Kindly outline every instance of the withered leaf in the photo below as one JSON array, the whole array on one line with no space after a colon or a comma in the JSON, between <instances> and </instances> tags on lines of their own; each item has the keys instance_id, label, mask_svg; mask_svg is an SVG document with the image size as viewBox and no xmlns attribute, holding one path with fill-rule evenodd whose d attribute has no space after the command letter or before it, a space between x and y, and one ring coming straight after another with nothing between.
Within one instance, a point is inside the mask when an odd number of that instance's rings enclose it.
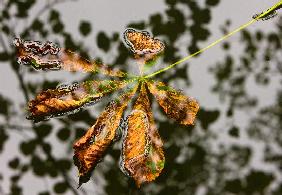
<instances>
[{"instance_id":1,"label":"withered leaf","mask_svg":"<svg viewBox=\"0 0 282 195\"><path fill-rule=\"evenodd\" d=\"M197 113L199 109L199 106L196 100L188 96L183 95L181 92L177 91L174 89L165 85L164 83L160 82L153 81L149 81L148 84L149 91L153 94L164 111L170 118L174 119L181 124L186 125L188 125L193 124Z\"/></svg>"},{"instance_id":2,"label":"withered leaf","mask_svg":"<svg viewBox=\"0 0 282 195\"><path fill-rule=\"evenodd\" d=\"M145 31L140 31L130 28L128 28L124 33L124 40L126 44L135 55L136 58L144 58L145 64L149 61L155 60L158 54L159 54L164 50L165 46L161 41L152 37L151 36L149 32Z\"/></svg>"},{"instance_id":3,"label":"withered leaf","mask_svg":"<svg viewBox=\"0 0 282 195\"><path fill-rule=\"evenodd\" d=\"M121 168L129 175L134 179L138 187L145 182L149 182L153 180L158 177L162 170L164 166L165 159L163 151L163 144L153 119L150 103L146 90L145 85L143 82L139 96L134 105L133 110L127 118L126 123L126 129L123 142Z\"/></svg>"},{"instance_id":4,"label":"withered leaf","mask_svg":"<svg viewBox=\"0 0 282 195\"><path fill-rule=\"evenodd\" d=\"M143 183L155 180L160 174L163 169L165 161L163 149L163 143L154 122L150 101L147 94L148 89L155 97L168 116L185 125L193 124L194 120L199 108L198 103L193 99L184 95L160 82L149 81L150 77L161 72L159 71L147 76L143 76L144 72L150 68L155 64L157 57L162 54L165 46L160 40L153 38L147 31L140 31L133 29L127 29L124 33L124 39L125 43L131 50L138 61L140 72L139 76L132 75L96 62L92 62L69 50L62 48L51 42L42 43L38 41L25 41L18 38L14 40L18 56L18 63L25 65L30 65L37 70L58 70L63 69L69 71L77 71L95 73L101 73L110 76L124 77L122 81L115 80L95 81L88 81L78 84L60 86L55 89L51 89L44 91L37 95L35 99L30 101L28 106L29 114L28 118L37 121L45 120L51 117L74 113L83 107L95 103L104 96L137 81L138 84L108 104L105 109L98 118L93 126L89 128L85 135L73 144L74 152L73 160L79 171L79 186L88 181L92 172L104 155L106 150L114 140L120 129L124 129L123 138L123 144L121 156L121 168L124 173L132 177L139 188ZM133 107L133 111L127 116L126 120L120 123L124 111L129 101L134 95L137 90L139 83L141 84L139 95Z\"/></svg>"},{"instance_id":5,"label":"withered leaf","mask_svg":"<svg viewBox=\"0 0 282 195\"><path fill-rule=\"evenodd\" d=\"M14 45L17 47L18 61L19 64L27 65L31 65L37 70L58 70L62 69L73 72L76 71L100 73L110 76L124 77L127 74L117 69L112 69L108 66L104 64L97 62L91 62L88 60L83 58L79 55L71 51L66 49L60 48L55 44L51 42L42 43L38 41L24 41L18 38L14 39Z\"/></svg>"},{"instance_id":6,"label":"withered leaf","mask_svg":"<svg viewBox=\"0 0 282 195\"><path fill-rule=\"evenodd\" d=\"M137 87L136 87L121 95L118 99L111 101L105 109L101 114L94 125L87 131L85 135L76 142L73 147L74 149L74 164L78 167L79 171L79 185L88 181L94 168L99 162L103 156L105 151L112 142L114 138L122 116L124 110L127 106L128 101L133 97L136 91Z\"/></svg>"},{"instance_id":7,"label":"withered leaf","mask_svg":"<svg viewBox=\"0 0 282 195\"><path fill-rule=\"evenodd\" d=\"M89 105L94 104L98 101L104 96L118 89L125 87L128 83L125 81L118 81L107 80L103 81L87 81L80 84L76 84L69 86L60 86L55 89L49 89L38 94L35 99L30 101L28 105L28 109L30 114L28 118L35 121L39 121L47 119L51 117L67 114L73 113L77 111L83 107Z\"/></svg>"}]
</instances>

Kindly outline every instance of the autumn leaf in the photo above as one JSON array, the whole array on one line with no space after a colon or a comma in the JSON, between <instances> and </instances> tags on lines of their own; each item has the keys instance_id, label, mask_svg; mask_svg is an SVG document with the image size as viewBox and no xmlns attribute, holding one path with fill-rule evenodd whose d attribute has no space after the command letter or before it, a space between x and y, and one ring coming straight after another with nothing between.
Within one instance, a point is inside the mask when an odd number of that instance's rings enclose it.
<instances>
[{"instance_id":1,"label":"autumn leaf","mask_svg":"<svg viewBox=\"0 0 282 195\"><path fill-rule=\"evenodd\" d=\"M153 180L158 177L162 170L164 166L165 159L163 151L163 144L153 119L150 103L146 91L145 84L144 82L141 86L140 94L134 105L133 109L128 118L127 116L125 133L123 142L122 155L122 160L121 164L125 172L132 176L136 183L138 187L145 182L149 182Z\"/></svg>"},{"instance_id":2,"label":"autumn leaf","mask_svg":"<svg viewBox=\"0 0 282 195\"><path fill-rule=\"evenodd\" d=\"M149 91L153 94L164 111L170 118L174 119L179 123L185 125L189 125L193 124L197 113L199 109L199 106L196 100L190 97L184 95L180 92L172 88L165 85L164 83L155 81L147 81L148 85Z\"/></svg>"},{"instance_id":3,"label":"autumn leaf","mask_svg":"<svg viewBox=\"0 0 282 195\"><path fill-rule=\"evenodd\" d=\"M76 112L80 109L85 106L94 104L98 101L104 96L118 89L125 87L128 83L125 81L116 81L107 80L103 81L87 81L80 84L76 84L68 86L63 85L55 89L49 89L38 94L35 99L30 101L28 105L29 114L28 119L32 120L37 121L45 120L51 117L64 115L65 114L70 114Z\"/></svg>"},{"instance_id":4,"label":"autumn leaf","mask_svg":"<svg viewBox=\"0 0 282 195\"><path fill-rule=\"evenodd\" d=\"M87 131L85 135L76 142L73 147L74 149L74 161L79 170L79 185L88 181L94 168L101 159L105 151L112 142L116 134L116 129L118 128L123 112L126 107L128 102L132 97L135 94L137 86L135 88L125 93L117 99L110 102L103 112L101 114L94 125Z\"/></svg>"},{"instance_id":5,"label":"autumn leaf","mask_svg":"<svg viewBox=\"0 0 282 195\"><path fill-rule=\"evenodd\" d=\"M110 67L96 61L92 62L69 50L68 49L60 48L55 44L51 42L42 43L38 41L24 41L18 38L14 39L14 44L17 48L18 62L19 64L28 65L32 65L33 68L37 70L58 70L62 69L73 72L76 71L86 72L101 73L110 76L124 77L127 74L117 69L111 69Z\"/></svg>"},{"instance_id":6,"label":"autumn leaf","mask_svg":"<svg viewBox=\"0 0 282 195\"><path fill-rule=\"evenodd\" d=\"M130 28L124 32L124 39L127 46L135 55L135 58L140 59L145 63L151 63L155 61L159 54L163 52L165 46L161 41L157 39L152 37L147 31L140 31Z\"/></svg>"},{"instance_id":7,"label":"autumn leaf","mask_svg":"<svg viewBox=\"0 0 282 195\"><path fill-rule=\"evenodd\" d=\"M147 93L147 89L153 94L167 115L182 124L188 125L194 123L195 117L199 108L198 104L193 98L186 96L161 82L157 82L149 79L150 75L143 75L144 69L151 67L157 58L164 50L164 44L159 40L152 37L148 32L131 29L127 29L124 33L125 44L129 47L139 62L140 76L134 76L116 69L112 69L105 65L93 62L93 63L66 49L60 48L56 45L50 42L43 43L36 41L23 41L17 38L14 42L17 49L18 57L18 63L26 65L31 65L38 70L56 70L63 69L69 71L76 71L96 73L101 73L108 76L121 77L116 80L111 79L101 81L91 80L71 85L62 85L54 89L49 89L38 94L34 100L29 101L28 107L29 115L28 119L32 119L36 122L56 116L73 113L88 105L94 104L106 95L123 88L129 86L130 89L117 98L110 102L98 118L93 126L89 128L85 135L74 143L74 164L78 167L79 173L79 186L88 181L97 164L102 160L106 150L114 140L118 128L123 130L123 143L121 159L121 168L123 172L133 178L138 188L144 183L153 181L160 175L164 166L165 160L163 149L163 144L154 121L150 102ZM140 84L139 96L134 104L133 109L124 122L120 125L121 118L130 100L136 92ZM135 87L129 85L129 83L133 83Z\"/></svg>"}]
</instances>

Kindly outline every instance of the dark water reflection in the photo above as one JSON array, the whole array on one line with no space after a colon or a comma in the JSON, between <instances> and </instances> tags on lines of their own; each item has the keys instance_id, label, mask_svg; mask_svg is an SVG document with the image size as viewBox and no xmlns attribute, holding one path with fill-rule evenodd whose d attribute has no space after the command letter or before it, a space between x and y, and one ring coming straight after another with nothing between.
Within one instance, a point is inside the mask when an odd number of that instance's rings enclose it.
<instances>
[{"instance_id":1,"label":"dark water reflection","mask_svg":"<svg viewBox=\"0 0 282 195\"><path fill-rule=\"evenodd\" d=\"M36 17L30 24L19 31L15 22L24 23L25 19L30 17L30 13L36 1L11 1L0 1L0 64L12 70L8 77L19 84L18 92L24 96L13 94L20 97L18 102L13 98L0 91L0 139L1 161L0 180L0 194L25 194L31 192L46 194L62 193L71 194L118 194L234 194L282 194L282 149L282 101L281 78L282 66L281 43L282 31L281 18L273 18L273 28L267 32L243 30L240 35L238 50L242 49L238 56L232 54L233 41L223 43L221 51L222 60L210 65L210 70L207 74L215 79L208 95L217 97L219 103L211 109L202 105L195 126L186 127L178 125L167 119L157 106L153 107L160 134L165 144L166 163L162 174L156 181L137 190L132 180L126 177L119 169L118 164L120 152L118 143L113 145L105 159L96 169L92 181L77 190L77 173L72 161L72 145L75 140L83 135L86 129L92 124L105 103L72 115L34 125L25 120L23 104L42 89L53 88L62 81L59 76L56 80L47 77L33 80L32 77L38 78L39 72L20 66L16 63L15 50L9 46L15 35L25 39L56 40L61 46L78 52L82 55L89 58L93 57L83 42L78 40L67 30L61 18L60 9L47 7L45 13L46 17ZM166 47L162 63L169 64L181 58L177 41L186 36L191 40L186 47L186 54L199 50L199 43L208 39L212 35L208 26L212 19L211 11L221 4L221 0L207 0L200 4L196 1L166 0L166 12L155 13L145 20L129 23L128 27L140 29L150 29L153 35L165 41ZM116 53L112 64L123 69L128 69L123 65L130 61L131 55L120 39L119 33L100 32L94 38L96 47L107 54ZM189 65L177 67L175 72L160 74L157 78L166 82L183 81L185 92L196 85L187 73ZM94 27L88 21L84 21L77 27L82 37L89 38ZM261 102L260 95L274 94L268 102ZM230 30L228 22L222 25L222 32ZM93 75L84 75L78 79L93 78ZM33 182L43 184L34 187ZM178 7L188 9L190 13ZM18 150L13 150L8 146L12 146ZM5 85L9 85L9 81L5 81ZM259 95L261 91L267 94Z\"/></svg>"}]
</instances>

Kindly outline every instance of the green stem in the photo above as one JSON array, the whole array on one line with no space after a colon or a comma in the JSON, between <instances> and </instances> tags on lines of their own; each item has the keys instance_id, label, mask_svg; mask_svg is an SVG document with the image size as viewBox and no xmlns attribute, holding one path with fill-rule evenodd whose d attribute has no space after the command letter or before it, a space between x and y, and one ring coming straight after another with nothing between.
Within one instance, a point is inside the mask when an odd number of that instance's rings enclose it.
<instances>
[{"instance_id":1,"label":"green stem","mask_svg":"<svg viewBox=\"0 0 282 195\"><path fill-rule=\"evenodd\" d=\"M201 53L202 53L208 49L218 44L224 40L228 38L238 32L246 28L252 24L265 16L271 12L274 11L279 8L282 4L282 0L279 1L279 2L266 11L257 16L257 17L242 25L236 29L220 38L210 44L204 48L199 50L196 52L188 56L183 58L176 62L164 68L152 73L148 75L144 76L144 78L149 78L166 71L174 67L179 64L184 62Z\"/></svg>"}]
</instances>

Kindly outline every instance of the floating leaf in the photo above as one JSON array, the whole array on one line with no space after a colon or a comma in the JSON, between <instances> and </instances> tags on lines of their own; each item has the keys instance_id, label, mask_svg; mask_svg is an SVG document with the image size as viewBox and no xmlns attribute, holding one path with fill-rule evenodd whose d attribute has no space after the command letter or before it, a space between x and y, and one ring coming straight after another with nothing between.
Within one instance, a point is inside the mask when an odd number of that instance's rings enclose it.
<instances>
[{"instance_id":1,"label":"floating leaf","mask_svg":"<svg viewBox=\"0 0 282 195\"><path fill-rule=\"evenodd\" d=\"M25 65L31 65L37 70L58 70L63 69L69 71L96 72L94 73L99 72L103 74L111 76L123 77L127 74L117 69L113 69L101 63L97 62L91 62L83 58L77 54L71 51L66 49L60 48L55 44L51 42L42 43L38 41L24 41L18 38L14 39L14 45L16 46L18 55L18 63Z\"/></svg>"},{"instance_id":2,"label":"floating leaf","mask_svg":"<svg viewBox=\"0 0 282 195\"><path fill-rule=\"evenodd\" d=\"M83 107L89 105L94 104L98 101L104 96L118 89L125 87L128 83L125 81L116 81L107 80L103 81L87 81L80 84L74 84L69 86L65 85L61 85L55 89L51 89L44 91L37 95L35 99L30 101L28 109L30 113L29 119L37 121L45 120L51 117L67 114L73 113L77 111Z\"/></svg>"},{"instance_id":3,"label":"floating leaf","mask_svg":"<svg viewBox=\"0 0 282 195\"><path fill-rule=\"evenodd\" d=\"M169 117L174 119L181 124L188 125L193 124L197 113L199 108L199 106L195 99L192 98L184 95L181 92L177 91L161 82L157 82L149 81L148 84L149 91L153 94L164 111Z\"/></svg>"},{"instance_id":4,"label":"floating leaf","mask_svg":"<svg viewBox=\"0 0 282 195\"><path fill-rule=\"evenodd\" d=\"M74 161L79 170L79 185L88 181L94 168L99 162L104 154L105 151L112 142L116 134L116 130L119 126L123 111L126 107L128 102L136 92L137 86L126 93L122 94L118 99L111 101L105 109L101 114L94 125L87 131L85 135L76 142L73 147L75 151L74 152Z\"/></svg>"},{"instance_id":5,"label":"floating leaf","mask_svg":"<svg viewBox=\"0 0 282 195\"><path fill-rule=\"evenodd\" d=\"M164 166L165 159L163 151L163 144L153 119L150 103L146 91L144 82L141 87L140 94L134 105L133 110L127 118L126 123L126 128L124 134L122 157L121 166L122 170L127 174L133 177L138 187L145 182L149 182L153 180L158 177L162 170Z\"/></svg>"},{"instance_id":6,"label":"floating leaf","mask_svg":"<svg viewBox=\"0 0 282 195\"><path fill-rule=\"evenodd\" d=\"M163 51L165 47L163 43L159 40L151 37L151 35L146 31L138 31L134 29L130 28L128 28L124 33L124 40L126 44L131 50L135 55L136 58L144 58L145 63L152 60L154 61L156 58L157 54L159 54Z\"/></svg>"}]
</instances>

